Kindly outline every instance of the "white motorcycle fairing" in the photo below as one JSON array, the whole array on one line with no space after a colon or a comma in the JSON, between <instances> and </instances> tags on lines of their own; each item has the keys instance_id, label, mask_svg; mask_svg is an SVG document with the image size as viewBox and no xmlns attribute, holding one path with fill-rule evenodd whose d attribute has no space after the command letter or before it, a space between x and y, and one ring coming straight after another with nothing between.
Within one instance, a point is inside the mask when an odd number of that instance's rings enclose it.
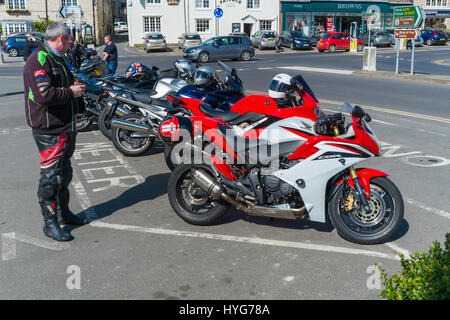
<instances>
[{"instance_id":1,"label":"white motorcycle fairing","mask_svg":"<svg viewBox=\"0 0 450 320\"><path fill-rule=\"evenodd\" d=\"M283 169L275 171L273 175L289 184L298 190L304 202L310 220L324 223L326 215L326 189L328 181L333 177L347 168L357 163L375 156L374 154L359 145L334 141L331 136L328 140L317 143L314 147L320 151L302 160L288 169ZM293 133L296 132L306 135L315 135L314 130L314 121L305 118L294 117L282 120L271 125L261 132L259 139L266 139L271 145L292 140L300 140L307 141L306 137ZM337 146L341 144L343 148Z\"/></svg>"}]
</instances>

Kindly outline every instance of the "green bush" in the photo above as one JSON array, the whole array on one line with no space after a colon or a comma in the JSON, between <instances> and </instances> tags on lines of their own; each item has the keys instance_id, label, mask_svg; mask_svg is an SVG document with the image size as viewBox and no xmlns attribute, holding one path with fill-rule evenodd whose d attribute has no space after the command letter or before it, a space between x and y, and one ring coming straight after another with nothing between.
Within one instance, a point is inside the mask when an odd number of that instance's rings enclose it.
<instances>
[{"instance_id":1,"label":"green bush","mask_svg":"<svg viewBox=\"0 0 450 320\"><path fill-rule=\"evenodd\" d=\"M450 233L446 233L445 249L442 249L439 243L435 240L427 253L419 252L406 259L404 255L400 255L402 270L400 274L396 274L389 278L383 269L380 268L381 276L384 281L384 285L385 289L381 291L380 296L389 300L450 300L450 274L449 270L450 262L450 256L449 252L450 246Z\"/></svg>"},{"instance_id":2,"label":"green bush","mask_svg":"<svg viewBox=\"0 0 450 320\"><path fill-rule=\"evenodd\" d=\"M53 23L53 21L49 20L48 21L44 20L36 22L33 23L33 25L34 29L38 32L45 33L46 30L49 24Z\"/></svg>"}]
</instances>

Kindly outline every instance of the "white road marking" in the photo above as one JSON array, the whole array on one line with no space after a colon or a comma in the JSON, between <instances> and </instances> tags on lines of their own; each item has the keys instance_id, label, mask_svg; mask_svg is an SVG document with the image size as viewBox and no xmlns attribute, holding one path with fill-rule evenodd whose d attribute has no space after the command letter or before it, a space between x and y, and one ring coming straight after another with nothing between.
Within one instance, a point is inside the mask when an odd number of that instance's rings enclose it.
<instances>
[{"instance_id":1,"label":"white road marking","mask_svg":"<svg viewBox=\"0 0 450 320\"><path fill-rule=\"evenodd\" d=\"M2 261L12 260L16 258L16 241L22 242L47 249L52 250L59 251L70 248L70 244L64 243L52 242L39 239L31 237L27 235L20 234L15 232L2 234Z\"/></svg>"},{"instance_id":2,"label":"white road marking","mask_svg":"<svg viewBox=\"0 0 450 320\"><path fill-rule=\"evenodd\" d=\"M284 66L282 67L278 67L276 68L291 70L316 72L327 73L337 74L344 75L352 75L354 71L350 70L333 69L325 68L318 68L299 66Z\"/></svg>"},{"instance_id":3,"label":"white road marking","mask_svg":"<svg viewBox=\"0 0 450 320\"><path fill-rule=\"evenodd\" d=\"M399 247L399 246L392 242L388 243L385 243L386 245L396 252L400 254L404 255L405 258L408 259L410 258L410 254L408 250Z\"/></svg>"},{"instance_id":4,"label":"white road marking","mask_svg":"<svg viewBox=\"0 0 450 320\"><path fill-rule=\"evenodd\" d=\"M427 211L431 213L436 214L445 218L450 219L450 213L447 212L442 210L431 207L428 206L422 203L410 198L406 198L406 202L410 204L418 207Z\"/></svg>"},{"instance_id":5,"label":"white road marking","mask_svg":"<svg viewBox=\"0 0 450 320\"><path fill-rule=\"evenodd\" d=\"M374 251L358 249L340 247L297 242L268 239L253 237L246 237L226 235L197 232L175 230L156 228L149 228L137 226L113 224L96 221L89 224L94 227L95 227L126 231L130 231L163 235L206 239L228 241L238 242L261 245L285 247L296 249L301 249L348 254L382 258L392 260L400 260L399 256Z\"/></svg>"}]
</instances>

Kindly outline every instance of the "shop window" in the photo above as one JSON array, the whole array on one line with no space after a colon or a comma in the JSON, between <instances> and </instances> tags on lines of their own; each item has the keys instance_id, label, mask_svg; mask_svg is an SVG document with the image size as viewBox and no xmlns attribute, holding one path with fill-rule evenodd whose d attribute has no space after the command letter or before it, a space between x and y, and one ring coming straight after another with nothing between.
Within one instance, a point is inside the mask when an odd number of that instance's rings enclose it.
<instances>
[{"instance_id":1,"label":"shop window","mask_svg":"<svg viewBox=\"0 0 450 320\"><path fill-rule=\"evenodd\" d=\"M247 8L250 9L259 9L260 7L260 0L247 0Z\"/></svg>"},{"instance_id":2,"label":"shop window","mask_svg":"<svg viewBox=\"0 0 450 320\"><path fill-rule=\"evenodd\" d=\"M209 32L209 19L197 19L196 22L196 32Z\"/></svg>"},{"instance_id":3,"label":"shop window","mask_svg":"<svg viewBox=\"0 0 450 320\"><path fill-rule=\"evenodd\" d=\"M152 32L161 32L161 17L156 17L152 16L154 17L144 17L144 31L145 33Z\"/></svg>"},{"instance_id":4,"label":"shop window","mask_svg":"<svg viewBox=\"0 0 450 320\"><path fill-rule=\"evenodd\" d=\"M26 8L26 4L25 0L8 0L7 5L8 3L8 9L19 10L25 10Z\"/></svg>"},{"instance_id":5,"label":"shop window","mask_svg":"<svg viewBox=\"0 0 450 320\"><path fill-rule=\"evenodd\" d=\"M272 20L260 20L259 29L262 30L272 30Z\"/></svg>"},{"instance_id":6,"label":"shop window","mask_svg":"<svg viewBox=\"0 0 450 320\"><path fill-rule=\"evenodd\" d=\"M209 0L196 0L196 8L209 8Z\"/></svg>"},{"instance_id":7,"label":"shop window","mask_svg":"<svg viewBox=\"0 0 450 320\"><path fill-rule=\"evenodd\" d=\"M30 27L26 24L19 23L15 24L13 23L9 23L11 24L5 24L5 28L6 32L5 34L17 33L21 32L25 32L30 31Z\"/></svg>"}]
</instances>

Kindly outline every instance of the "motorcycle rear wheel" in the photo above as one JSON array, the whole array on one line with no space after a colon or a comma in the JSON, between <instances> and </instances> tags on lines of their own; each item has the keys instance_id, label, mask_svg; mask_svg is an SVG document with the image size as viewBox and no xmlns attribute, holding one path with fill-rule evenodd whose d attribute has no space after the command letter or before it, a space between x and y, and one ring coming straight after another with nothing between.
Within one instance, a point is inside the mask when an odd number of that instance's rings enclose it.
<instances>
[{"instance_id":1,"label":"motorcycle rear wheel","mask_svg":"<svg viewBox=\"0 0 450 320\"><path fill-rule=\"evenodd\" d=\"M191 169L196 168L200 168L213 175L211 169L205 165L194 165L184 164L175 168L170 176L168 186L168 197L171 205L176 214L187 223L195 225L205 226L215 224L221 218L228 208L228 204L224 200L220 199L215 200L198 186L192 182L191 175Z\"/></svg>"},{"instance_id":2,"label":"motorcycle rear wheel","mask_svg":"<svg viewBox=\"0 0 450 320\"><path fill-rule=\"evenodd\" d=\"M93 122L93 118L88 114L86 112L82 114L77 114L75 117L75 127L78 132L84 132L89 130Z\"/></svg>"},{"instance_id":3,"label":"motorcycle rear wheel","mask_svg":"<svg viewBox=\"0 0 450 320\"><path fill-rule=\"evenodd\" d=\"M154 137L131 137L132 131L116 127L112 127L112 134L111 139L115 147L123 154L131 157L143 155L151 149L154 143L155 139ZM120 118L121 119L127 121L135 122L139 122L141 116L134 114L128 114Z\"/></svg>"},{"instance_id":4,"label":"motorcycle rear wheel","mask_svg":"<svg viewBox=\"0 0 450 320\"><path fill-rule=\"evenodd\" d=\"M104 136L110 140L111 140L112 135L111 120L113 119L108 119L109 115L109 110L105 107L101 112L99 117L98 118L98 125L100 130Z\"/></svg>"},{"instance_id":5,"label":"motorcycle rear wheel","mask_svg":"<svg viewBox=\"0 0 450 320\"><path fill-rule=\"evenodd\" d=\"M356 205L347 206L346 199L357 199L357 195L350 189L343 186L337 191L328 204L328 209L330 220L340 236L348 241L360 244L377 244L385 242L396 233L403 219L404 213L404 204L402 196L397 187L386 177L377 177L370 180L370 197L368 200L371 212L366 214L356 200Z\"/></svg>"}]
</instances>

